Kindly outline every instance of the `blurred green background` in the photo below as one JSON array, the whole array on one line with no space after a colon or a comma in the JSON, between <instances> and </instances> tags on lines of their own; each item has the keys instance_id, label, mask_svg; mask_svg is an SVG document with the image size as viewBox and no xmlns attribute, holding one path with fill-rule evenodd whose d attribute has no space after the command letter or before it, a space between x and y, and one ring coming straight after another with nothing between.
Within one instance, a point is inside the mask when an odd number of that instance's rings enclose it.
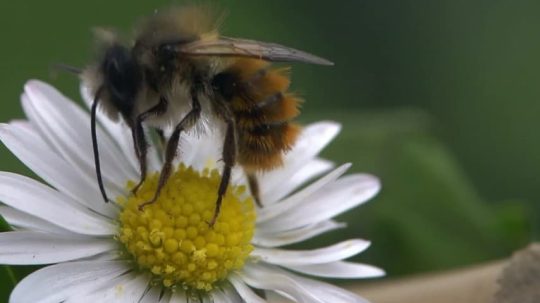
<instances>
[{"instance_id":1,"label":"blurred green background","mask_svg":"<svg viewBox=\"0 0 540 303\"><path fill-rule=\"evenodd\" d=\"M538 170L540 166L540 136L538 132L540 109L540 0L449 0L269 1L220 1L218 5L230 13L223 30L226 35L277 42L306 50L330 59L337 63L333 68L295 64L293 74L293 88L306 96L302 122L330 119L339 121L345 126L339 137L325 150L324 155L338 163L353 162L354 172L370 172L380 177L383 183L382 193L373 201L343 216L350 224L349 229L332 233L311 242L307 246L335 241L353 236L373 240L373 246L355 260L377 265L387 270L389 277L443 269L504 257L538 236ZM59 62L82 66L92 58L92 36L89 28L98 25L116 27L130 35L130 29L138 17L176 2L166 1L1 1L0 35L2 39L0 66L1 122L23 117L18 99L24 82L33 77L50 82L70 96L79 100L77 79L69 75L52 73L49 65ZM29 173L5 148L0 147L0 170ZM12 285L6 281L20 278L22 274L17 267L0 285L7 291Z\"/></svg>"}]
</instances>

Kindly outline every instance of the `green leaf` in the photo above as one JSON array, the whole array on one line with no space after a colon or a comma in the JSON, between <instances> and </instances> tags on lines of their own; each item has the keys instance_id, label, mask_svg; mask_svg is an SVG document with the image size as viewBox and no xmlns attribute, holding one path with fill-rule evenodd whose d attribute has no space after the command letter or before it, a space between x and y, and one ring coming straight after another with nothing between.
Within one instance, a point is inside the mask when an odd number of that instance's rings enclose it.
<instances>
[{"instance_id":1,"label":"green leaf","mask_svg":"<svg viewBox=\"0 0 540 303\"><path fill-rule=\"evenodd\" d=\"M17 283L17 280L15 274L10 266L2 265L0 267L0 302L8 302L9 295L11 292L13 288Z\"/></svg>"},{"instance_id":2,"label":"green leaf","mask_svg":"<svg viewBox=\"0 0 540 303\"><path fill-rule=\"evenodd\" d=\"M0 218L0 232L10 231L11 229L9 225L4 219L1 215Z\"/></svg>"}]
</instances>

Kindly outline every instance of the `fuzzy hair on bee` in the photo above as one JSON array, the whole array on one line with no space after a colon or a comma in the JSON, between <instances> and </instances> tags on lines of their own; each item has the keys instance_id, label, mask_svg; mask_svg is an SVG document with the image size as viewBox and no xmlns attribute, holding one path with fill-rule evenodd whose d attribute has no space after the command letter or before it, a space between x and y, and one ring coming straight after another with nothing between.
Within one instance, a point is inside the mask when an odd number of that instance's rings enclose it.
<instances>
[{"instance_id":1,"label":"fuzzy hair on bee","mask_svg":"<svg viewBox=\"0 0 540 303\"><path fill-rule=\"evenodd\" d=\"M96 32L100 53L96 61L81 71L81 78L95 98L91 109L93 145L97 179L103 198L108 201L100 171L98 140L96 136L96 113L98 105L108 117L114 121L122 120L131 128L135 153L140 166L140 181L133 189L134 195L145 180L147 172L147 157L148 144L144 129L149 127L161 130L173 128L167 140L164 155L164 161L155 195L152 199L140 205L140 209L155 202L172 171L172 164L177 156L181 134L201 125L202 121L208 121L210 129L222 130L222 160L224 165L220 184L217 192L215 213L209 224L213 225L218 217L222 199L226 192L230 180L231 170L236 164L242 167L246 174L251 192L256 202L261 206L256 173L271 170L283 165L283 155L292 148L300 132L300 127L292 121L299 113L300 98L289 91L290 79L289 68L271 66L271 62L300 62L322 65L333 65L329 61L302 51L272 43L221 36L218 30L222 19L209 8L201 6L183 6L158 11L153 15L142 21L136 32L134 41L130 43L123 42L115 32L101 29Z\"/></svg>"}]
</instances>

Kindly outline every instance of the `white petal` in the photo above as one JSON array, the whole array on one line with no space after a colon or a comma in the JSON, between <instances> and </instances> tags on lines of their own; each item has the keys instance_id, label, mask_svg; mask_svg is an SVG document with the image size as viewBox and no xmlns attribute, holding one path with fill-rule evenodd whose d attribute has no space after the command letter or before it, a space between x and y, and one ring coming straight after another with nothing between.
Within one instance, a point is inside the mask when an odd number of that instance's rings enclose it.
<instances>
[{"instance_id":1,"label":"white petal","mask_svg":"<svg viewBox=\"0 0 540 303\"><path fill-rule=\"evenodd\" d=\"M222 287L222 289L221 289L227 297L228 298L230 298L232 303L241 302L242 300L242 299L238 293L237 293L235 288L231 285L229 285Z\"/></svg>"},{"instance_id":2,"label":"white petal","mask_svg":"<svg viewBox=\"0 0 540 303\"><path fill-rule=\"evenodd\" d=\"M252 238L252 243L263 247L276 247L283 246L303 241L327 232L337 229L345 227L346 223L340 223L330 220L325 221L295 229L276 233L274 232L266 232L262 229L257 229L253 239Z\"/></svg>"},{"instance_id":3,"label":"white petal","mask_svg":"<svg viewBox=\"0 0 540 303\"><path fill-rule=\"evenodd\" d=\"M0 201L14 208L30 214L71 231L78 233L92 235L111 235L116 232L116 228L105 218L95 213L91 212L74 202L69 198L50 188L34 180L20 175L4 172L0 172Z\"/></svg>"},{"instance_id":4,"label":"white petal","mask_svg":"<svg viewBox=\"0 0 540 303\"><path fill-rule=\"evenodd\" d=\"M40 137L46 142L52 152L58 155L64 161L78 174L83 175L85 179L95 181L88 184L94 184L95 190L99 190L96 179L95 169L94 165L90 166L88 159L82 159L93 155L92 149L88 150L78 150L75 142L69 142L70 138L52 132L43 125L49 123L40 116L41 112L35 109L27 94L23 94L21 98L21 103L24 111ZM120 184L119 180L116 180L108 175L103 175L103 182L110 196L114 197L125 194L124 183ZM101 165L104 165L103 160Z\"/></svg>"},{"instance_id":5,"label":"white petal","mask_svg":"<svg viewBox=\"0 0 540 303\"><path fill-rule=\"evenodd\" d=\"M156 286L154 286L148 290L144 295L143 298L138 302L141 303L154 303L159 302L160 296L162 289L163 288Z\"/></svg>"},{"instance_id":6,"label":"white petal","mask_svg":"<svg viewBox=\"0 0 540 303\"><path fill-rule=\"evenodd\" d=\"M114 249L100 254L82 259L80 260L83 261L112 261L122 259L125 257L125 253L120 246L117 245Z\"/></svg>"},{"instance_id":7,"label":"white petal","mask_svg":"<svg viewBox=\"0 0 540 303\"><path fill-rule=\"evenodd\" d=\"M90 118L88 114L53 88L43 82L35 81L29 81L25 87L25 94L22 99L23 107L32 121L39 127L38 129L66 160L82 172L90 175L94 175L94 162L90 132ZM115 145L107 134L98 128L98 135L104 180L109 187L121 190L127 180L133 179L138 175L131 168L123 153L117 149Z\"/></svg>"},{"instance_id":8,"label":"white petal","mask_svg":"<svg viewBox=\"0 0 540 303\"><path fill-rule=\"evenodd\" d=\"M316 158L308 162L289 178L284 180L278 187L274 187L274 190L270 192L265 191L265 194L261 195L261 200L271 204L277 201L286 196L314 177L326 172L334 167L333 162L327 160L321 159Z\"/></svg>"},{"instance_id":9,"label":"white petal","mask_svg":"<svg viewBox=\"0 0 540 303\"><path fill-rule=\"evenodd\" d=\"M344 278L348 279L359 278L367 278L382 277L385 273L380 269L370 265L341 261L321 264L299 265L286 265L287 268L301 273L320 277L331 278Z\"/></svg>"},{"instance_id":10,"label":"white petal","mask_svg":"<svg viewBox=\"0 0 540 303\"><path fill-rule=\"evenodd\" d=\"M0 264L19 264L23 265L46 264L61 262L83 258L95 255L115 249L117 244L112 239L99 239L85 236L64 234L62 235L31 231L0 232Z\"/></svg>"},{"instance_id":11,"label":"white petal","mask_svg":"<svg viewBox=\"0 0 540 303\"><path fill-rule=\"evenodd\" d=\"M219 289L216 289L209 294L210 298L206 299L209 301L207 302L218 303L229 303L228 299L225 296ZM203 299L203 302L207 301Z\"/></svg>"},{"instance_id":12,"label":"white petal","mask_svg":"<svg viewBox=\"0 0 540 303\"><path fill-rule=\"evenodd\" d=\"M187 166L191 166L196 170L202 171L204 169L217 169L221 171L224 163L218 159L222 158L221 151L222 153L223 138L215 135L215 132L211 132L207 134L183 134L178 149L179 156L177 158L175 164L183 163Z\"/></svg>"},{"instance_id":13,"label":"white petal","mask_svg":"<svg viewBox=\"0 0 540 303\"><path fill-rule=\"evenodd\" d=\"M293 279L287 274L284 271L280 270L276 267L266 265L249 263L245 266L241 274L240 274L245 283L255 288L263 289L282 292L293 298L297 302L314 302L325 303L313 294L313 290L305 287Z\"/></svg>"},{"instance_id":14,"label":"white petal","mask_svg":"<svg viewBox=\"0 0 540 303\"><path fill-rule=\"evenodd\" d=\"M288 276L304 287L311 290L313 294L323 302L328 303L368 303L370 302L360 297L353 293L346 290L327 283L322 282L298 276L291 273L284 273Z\"/></svg>"},{"instance_id":15,"label":"white petal","mask_svg":"<svg viewBox=\"0 0 540 303\"><path fill-rule=\"evenodd\" d=\"M110 261L106 262L98 261L86 261L82 262L74 262L58 264L46 267L35 272L24 278L15 288L11 294L9 303L29 303L27 302L54 303L61 302L70 296L76 294L84 293L95 286L113 279L126 271L125 263L121 261Z\"/></svg>"},{"instance_id":16,"label":"white petal","mask_svg":"<svg viewBox=\"0 0 540 303\"><path fill-rule=\"evenodd\" d=\"M293 175L306 163L317 155L339 132L341 127L338 123L332 122L318 122L304 127L299 138L291 150L284 155L284 166L274 170L262 176L260 183L265 185L261 190L261 195L264 196L269 192L280 186L284 181L289 179Z\"/></svg>"},{"instance_id":17,"label":"white petal","mask_svg":"<svg viewBox=\"0 0 540 303\"><path fill-rule=\"evenodd\" d=\"M94 185L96 183L96 179L86 175L78 173L73 167L51 150L51 149L35 131L30 124L15 123L10 125L0 124L0 138L5 145L28 167L48 183L62 192L68 195L79 203L111 218L116 216L118 209L111 204L104 203L98 190Z\"/></svg>"},{"instance_id":18,"label":"white petal","mask_svg":"<svg viewBox=\"0 0 540 303\"><path fill-rule=\"evenodd\" d=\"M329 219L342 213L367 201L376 195L380 189L380 183L378 179L370 175L356 174L341 178L335 182L327 185L301 203L297 203L294 208L267 222L261 227L275 232L297 228Z\"/></svg>"},{"instance_id":19,"label":"white petal","mask_svg":"<svg viewBox=\"0 0 540 303\"><path fill-rule=\"evenodd\" d=\"M169 303L188 303L188 301L187 296L185 292L181 290L177 290L177 291L173 293Z\"/></svg>"},{"instance_id":20,"label":"white petal","mask_svg":"<svg viewBox=\"0 0 540 303\"><path fill-rule=\"evenodd\" d=\"M325 283L302 277L278 268L260 264L249 264L246 268L251 271L250 275L258 275L256 276L251 276L243 275L244 279L250 279L250 283L252 278L256 278L257 276L262 280L259 284L268 284L266 278L276 279L280 279L281 283L288 283L296 286L297 291L308 292L310 296L316 298L316 300L303 298L302 297L298 298L296 293L289 291L285 291L280 288L267 288L287 297L291 297L298 302L310 302L333 303L369 303L368 301L350 292L335 286Z\"/></svg>"},{"instance_id":21,"label":"white petal","mask_svg":"<svg viewBox=\"0 0 540 303\"><path fill-rule=\"evenodd\" d=\"M72 299L78 299L74 302L88 303L103 302L128 303L137 303L140 301L148 287L150 279L149 275L134 273L130 273L117 278L109 283L104 287L82 296Z\"/></svg>"},{"instance_id":22,"label":"white petal","mask_svg":"<svg viewBox=\"0 0 540 303\"><path fill-rule=\"evenodd\" d=\"M181 154L181 159L197 170L202 170L205 168L221 168L223 162L217 160L222 158L221 153L223 142L223 137L219 136L217 132L210 132L200 136L187 136L183 139L185 143L180 146Z\"/></svg>"},{"instance_id":23,"label":"white petal","mask_svg":"<svg viewBox=\"0 0 540 303\"><path fill-rule=\"evenodd\" d=\"M305 200L309 197L321 191L322 188L333 182L349 169L352 164L344 164L307 186L305 188L274 205L270 205L259 210L257 217L257 223L262 223L262 228L264 228L266 223L272 219L281 215L287 212L292 208L296 207L297 205L305 203ZM274 225L272 222L268 224Z\"/></svg>"},{"instance_id":24,"label":"white petal","mask_svg":"<svg viewBox=\"0 0 540 303\"><path fill-rule=\"evenodd\" d=\"M168 290L165 290L163 295L162 296L159 301L159 303L170 303L171 298L172 296L172 292Z\"/></svg>"},{"instance_id":25,"label":"white petal","mask_svg":"<svg viewBox=\"0 0 540 303\"><path fill-rule=\"evenodd\" d=\"M0 214L11 226L23 229L30 230L35 230L44 232L61 234L66 233L72 233L60 227L59 227L39 218L20 211L7 206L0 206Z\"/></svg>"},{"instance_id":26,"label":"white petal","mask_svg":"<svg viewBox=\"0 0 540 303\"><path fill-rule=\"evenodd\" d=\"M234 286L237 292L241 297L244 302L255 303L267 303L265 302L267 301L260 297L249 287L242 281L241 277L236 274L232 274L228 279L230 283Z\"/></svg>"},{"instance_id":27,"label":"white petal","mask_svg":"<svg viewBox=\"0 0 540 303\"><path fill-rule=\"evenodd\" d=\"M230 287L225 287L221 289L214 289L210 294L210 295L212 299L211 303L237 303L242 301L242 298Z\"/></svg>"},{"instance_id":28,"label":"white petal","mask_svg":"<svg viewBox=\"0 0 540 303\"><path fill-rule=\"evenodd\" d=\"M363 251L369 247L370 242L358 239L354 239L341 242L327 247L310 250L290 250L267 248L260 248L256 247L252 253L252 256L260 257L263 261L274 264L283 266L292 265L302 265L326 263L345 259L355 255Z\"/></svg>"}]
</instances>

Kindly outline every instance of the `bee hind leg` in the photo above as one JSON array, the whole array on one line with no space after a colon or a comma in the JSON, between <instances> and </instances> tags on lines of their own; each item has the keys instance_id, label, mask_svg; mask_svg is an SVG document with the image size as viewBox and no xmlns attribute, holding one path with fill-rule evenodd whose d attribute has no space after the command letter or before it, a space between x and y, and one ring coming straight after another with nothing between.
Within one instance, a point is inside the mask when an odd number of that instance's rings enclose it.
<instances>
[{"instance_id":1,"label":"bee hind leg","mask_svg":"<svg viewBox=\"0 0 540 303\"><path fill-rule=\"evenodd\" d=\"M147 155L148 145L146 140L142 122L153 115L158 116L164 114L166 111L168 106L168 102L166 98L160 97L159 103L148 110L137 116L132 126L132 133L135 151L136 156L140 166L140 180L131 191L135 196L139 188L144 182L146 178L147 172Z\"/></svg>"},{"instance_id":2,"label":"bee hind leg","mask_svg":"<svg viewBox=\"0 0 540 303\"><path fill-rule=\"evenodd\" d=\"M218 196L216 201L216 205L213 217L209 223L210 227L211 227L215 224L217 219L220 212L223 197L226 193L226 191L230 181L231 171L235 163L237 150L236 141L237 136L234 121L231 117L226 117L226 123L227 125L225 138L223 146L222 157L224 164L222 175L218 191Z\"/></svg>"},{"instance_id":3,"label":"bee hind leg","mask_svg":"<svg viewBox=\"0 0 540 303\"><path fill-rule=\"evenodd\" d=\"M146 206L154 203L158 198L172 171L172 164L177 155L177 151L181 132L194 126L200 118L201 109L199 101L195 94L192 94L192 108L175 128L167 143L165 154L165 160L160 175L157 188L152 199L139 205L139 210L143 210Z\"/></svg>"}]
</instances>

